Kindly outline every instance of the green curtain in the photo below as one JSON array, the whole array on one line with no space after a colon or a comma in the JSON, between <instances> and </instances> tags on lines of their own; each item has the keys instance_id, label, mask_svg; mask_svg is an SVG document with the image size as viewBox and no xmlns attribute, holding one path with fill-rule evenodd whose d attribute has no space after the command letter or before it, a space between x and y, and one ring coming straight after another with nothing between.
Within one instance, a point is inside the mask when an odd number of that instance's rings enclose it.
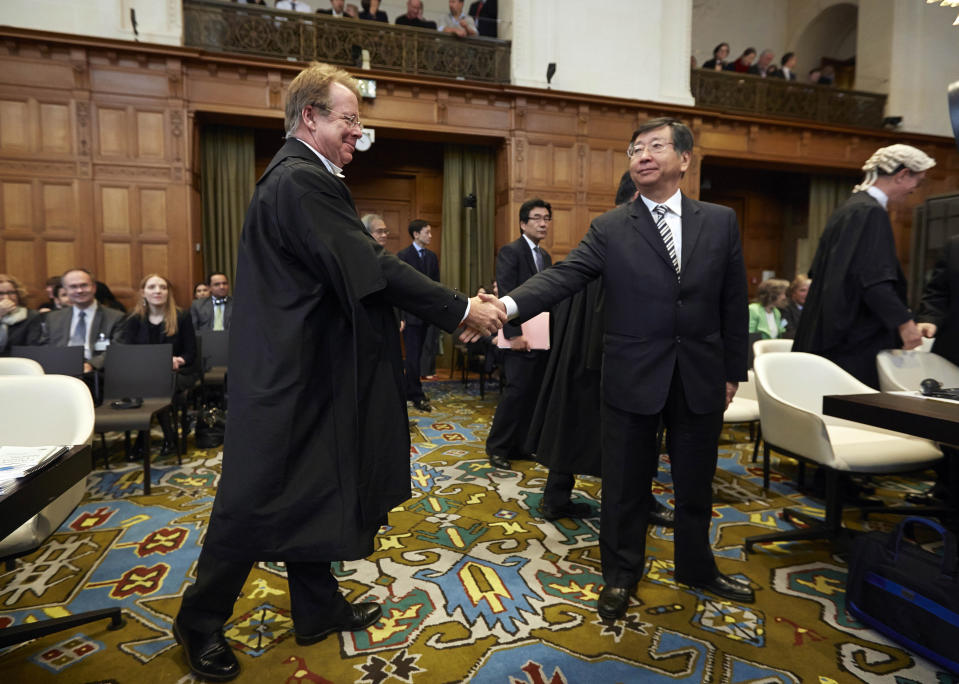
<instances>
[{"instance_id":1,"label":"green curtain","mask_svg":"<svg viewBox=\"0 0 959 684\"><path fill-rule=\"evenodd\" d=\"M495 214L495 152L492 148L449 144L444 147L444 166L442 220L442 242L440 258L441 282L472 296L480 285L489 285L493 278L495 257L494 248ZM476 209L464 208L464 198L471 193L476 199Z\"/></svg>"},{"instance_id":2,"label":"green curtain","mask_svg":"<svg viewBox=\"0 0 959 684\"><path fill-rule=\"evenodd\" d=\"M811 265L820 239L830 215L849 196L856 181L844 176L814 175L810 179L808 226L806 237L797 240L796 263L796 273L806 273Z\"/></svg>"},{"instance_id":3,"label":"green curtain","mask_svg":"<svg viewBox=\"0 0 959 684\"><path fill-rule=\"evenodd\" d=\"M253 129L213 125L205 127L202 132L201 155L201 198L203 213L203 243L204 265L207 274L218 271L227 274L232 284L234 279L239 241L245 214L252 195L255 183L255 150Z\"/></svg>"}]
</instances>

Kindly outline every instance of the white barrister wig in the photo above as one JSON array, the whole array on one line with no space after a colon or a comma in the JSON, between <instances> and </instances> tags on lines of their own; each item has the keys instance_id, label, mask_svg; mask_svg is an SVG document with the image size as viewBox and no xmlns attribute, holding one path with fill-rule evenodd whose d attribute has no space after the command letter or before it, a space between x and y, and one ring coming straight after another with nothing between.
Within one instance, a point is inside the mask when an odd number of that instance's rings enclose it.
<instances>
[{"instance_id":1,"label":"white barrister wig","mask_svg":"<svg viewBox=\"0 0 959 684\"><path fill-rule=\"evenodd\" d=\"M936 165L936 161L919 149L909 145L901 144L894 144L877 150L863 165L862 169L866 174L863 182L856 186L852 191L857 192L863 191L874 184L878 177L880 171L890 174L901 165L914 172L922 172Z\"/></svg>"}]
</instances>

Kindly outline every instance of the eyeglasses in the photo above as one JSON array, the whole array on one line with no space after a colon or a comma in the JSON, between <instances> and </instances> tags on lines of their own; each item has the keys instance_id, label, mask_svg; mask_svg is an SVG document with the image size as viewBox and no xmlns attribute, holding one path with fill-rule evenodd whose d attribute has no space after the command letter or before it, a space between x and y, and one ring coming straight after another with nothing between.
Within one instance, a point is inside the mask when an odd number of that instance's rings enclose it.
<instances>
[{"instance_id":1,"label":"eyeglasses","mask_svg":"<svg viewBox=\"0 0 959 684\"><path fill-rule=\"evenodd\" d=\"M341 119L346 122L349 128L358 128L362 130L363 126L357 115L353 114L348 115L337 112L324 105L316 103L311 103L316 107L322 108L331 113L336 115Z\"/></svg>"},{"instance_id":2,"label":"eyeglasses","mask_svg":"<svg viewBox=\"0 0 959 684\"><path fill-rule=\"evenodd\" d=\"M548 223L552 221L552 216L548 215L532 215L528 216L528 222L544 222Z\"/></svg>"},{"instance_id":3,"label":"eyeglasses","mask_svg":"<svg viewBox=\"0 0 959 684\"><path fill-rule=\"evenodd\" d=\"M389 230L384 228L385 229L374 229L372 232L373 235L389 235Z\"/></svg>"},{"instance_id":4,"label":"eyeglasses","mask_svg":"<svg viewBox=\"0 0 959 684\"><path fill-rule=\"evenodd\" d=\"M18 293L14 290L12 291L0 291L0 297L7 296L12 298L18 296Z\"/></svg>"},{"instance_id":5,"label":"eyeglasses","mask_svg":"<svg viewBox=\"0 0 959 684\"><path fill-rule=\"evenodd\" d=\"M653 141L647 145L631 143L628 147L626 153L627 157L640 156L647 150L653 155L657 155L662 154L669 146L675 143L662 141Z\"/></svg>"}]
</instances>

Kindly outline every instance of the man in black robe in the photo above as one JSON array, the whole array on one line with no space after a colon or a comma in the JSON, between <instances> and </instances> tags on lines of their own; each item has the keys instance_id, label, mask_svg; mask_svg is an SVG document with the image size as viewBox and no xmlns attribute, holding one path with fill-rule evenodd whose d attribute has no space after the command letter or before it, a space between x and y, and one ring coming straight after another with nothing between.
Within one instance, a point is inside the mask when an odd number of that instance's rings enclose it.
<instances>
[{"instance_id":1,"label":"man in black robe","mask_svg":"<svg viewBox=\"0 0 959 684\"><path fill-rule=\"evenodd\" d=\"M949 239L926 284L919 309L919 327L924 337L935 338L932 352L943 356L954 364L959 365L959 234Z\"/></svg>"},{"instance_id":2,"label":"man in black robe","mask_svg":"<svg viewBox=\"0 0 959 684\"><path fill-rule=\"evenodd\" d=\"M849 199L834 212L827 223L808 274L812 283L795 338L793 350L814 353L829 359L866 384L879 389L876 354L881 350L900 347L908 350L921 345L921 334L906 303L907 283L896 254L894 238L886 203L902 201L920 184L935 161L917 148L897 144L878 149L863 167L866 177Z\"/></svg>"},{"instance_id":3,"label":"man in black robe","mask_svg":"<svg viewBox=\"0 0 959 684\"><path fill-rule=\"evenodd\" d=\"M231 397L222 472L206 538L196 568L197 583L187 589L172 631L184 646L191 671L202 677L221 681L235 678L240 667L221 630L255 560L283 561L286 565L296 642L309 645L337 631L367 628L381 617L378 603L349 603L340 594L329 562L362 558L372 552L374 535L391 508L410 498L408 418L405 407L399 339L392 307L403 307L449 331L465 322L468 341L499 328L502 319L490 303L442 287L383 250L363 228L340 170L350 161L362 130L358 117L359 90L348 73L325 64L312 64L291 82L286 107L287 141L259 180L246 216L239 249L231 337Z\"/></svg>"}]
</instances>

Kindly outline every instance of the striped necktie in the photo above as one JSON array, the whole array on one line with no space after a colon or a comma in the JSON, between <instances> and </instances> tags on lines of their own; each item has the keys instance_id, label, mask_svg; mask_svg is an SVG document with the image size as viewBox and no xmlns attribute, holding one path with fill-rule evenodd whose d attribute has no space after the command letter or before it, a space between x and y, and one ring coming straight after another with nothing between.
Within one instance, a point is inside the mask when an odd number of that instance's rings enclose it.
<instances>
[{"instance_id":1,"label":"striped necktie","mask_svg":"<svg viewBox=\"0 0 959 684\"><path fill-rule=\"evenodd\" d=\"M677 256L674 242L672 232L665 219L666 213L669 209L664 205L658 205L652 210L656 216L656 226L664 242L668 254L678 277L680 271L680 267Z\"/></svg>"},{"instance_id":2,"label":"striped necktie","mask_svg":"<svg viewBox=\"0 0 959 684\"><path fill-rule=\"evenodd\" d=\"M533 250L534 260L537 272L543 271L544 265L543 258L540 250L537 245Z\"/></svg>"}]
</instances>

